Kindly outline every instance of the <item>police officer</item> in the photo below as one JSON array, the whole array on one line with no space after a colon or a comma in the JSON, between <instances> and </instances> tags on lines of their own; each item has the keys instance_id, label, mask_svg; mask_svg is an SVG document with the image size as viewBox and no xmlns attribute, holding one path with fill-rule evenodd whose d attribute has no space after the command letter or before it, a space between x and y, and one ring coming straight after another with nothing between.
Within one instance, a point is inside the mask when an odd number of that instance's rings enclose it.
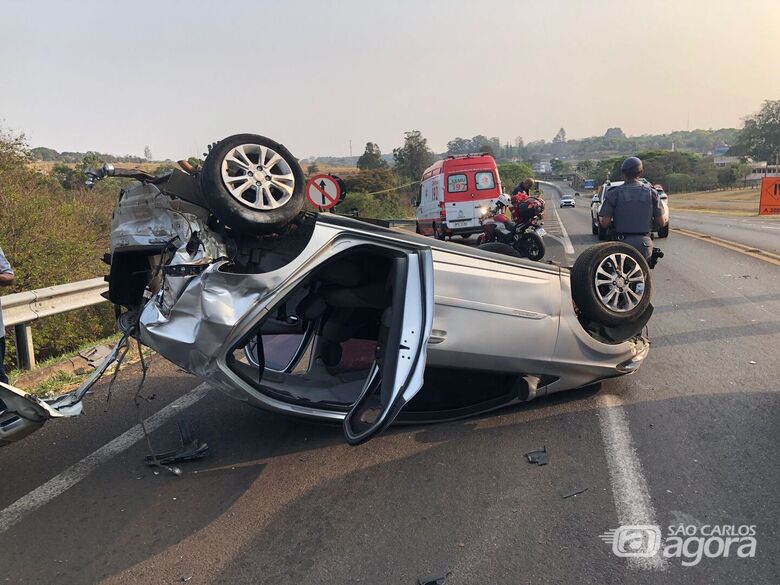
<instances>
[{"instance_id":1,"label":"police officer","mask_svg":"<svg viewBox=\"0 0 780 585\"><path fill-rule=\"evenodd\" d=\"M601 227L612 230L613 238L636 247L649 262L653 252L653 244L650 231L663 227L668 221L660 202L658 194L649 184L638 181L644 171L642 161L636 157L629 157L621 164L621 172L626 180L623 185L608 188L599 212Z\"/></svg>"}]
</instances>

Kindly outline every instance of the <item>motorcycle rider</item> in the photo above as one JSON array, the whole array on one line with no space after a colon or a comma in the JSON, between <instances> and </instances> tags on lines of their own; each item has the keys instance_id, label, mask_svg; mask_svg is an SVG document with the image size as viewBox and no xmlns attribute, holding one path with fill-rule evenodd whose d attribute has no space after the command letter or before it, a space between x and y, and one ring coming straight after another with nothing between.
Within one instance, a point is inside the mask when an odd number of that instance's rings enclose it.
<instances>
[{"instance_id":1,"label":"motorcycle rider","mask_svg":"<svg viewBox=\"0 0 780 585\"><path fill-rule=\"evenodd\" d=\"M621 166L621 172L625 179L624 185L609 187L604 197L604 201L599 211L599 219L601 227L611 230L612 239L622 241L636 247L649 262L653 254L653 244L650 231L666 226L668 220L660 203L658 193L648 184L638 181L644 171L642 161L637 157L633 156L626 159Z\"/></svg>"}]
</instances>

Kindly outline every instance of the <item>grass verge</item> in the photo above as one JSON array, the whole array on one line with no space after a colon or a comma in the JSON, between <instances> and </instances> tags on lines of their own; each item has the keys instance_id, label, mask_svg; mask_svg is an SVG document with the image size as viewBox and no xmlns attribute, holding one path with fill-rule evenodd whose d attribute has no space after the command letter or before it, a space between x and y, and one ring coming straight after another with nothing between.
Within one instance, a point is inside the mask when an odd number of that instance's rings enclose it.
<instances>
[{"instance_id":1,"label":"grass verge","mask_svg":"<svg viewBox=\"0 0 780 585\"><path fill-rule=\"evenodd\" d=\"M671 210L708 212L729 215L754 216L758 214L759 197L760 189L736 189L720 191L695 192L670 195L669 202Z\"/></svg>"}]
</instances>

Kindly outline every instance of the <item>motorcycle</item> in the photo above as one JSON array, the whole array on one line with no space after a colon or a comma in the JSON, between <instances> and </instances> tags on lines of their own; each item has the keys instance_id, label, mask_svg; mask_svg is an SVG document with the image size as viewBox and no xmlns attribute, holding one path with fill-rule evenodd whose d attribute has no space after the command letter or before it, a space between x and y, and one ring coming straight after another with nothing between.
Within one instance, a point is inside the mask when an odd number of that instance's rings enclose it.
<instances>
[{"instance_id":1,"label":"motorcycle","mask_svg":"<svg viewBox=\"0 0 780 585\"><path fill-rule=\"evenodd\" d=\"M521 257L536 261L540 261L545 256L545 247L542 237L547 234L543 227L544 207L544 200L535 197L531 197L512 205L511 218L506 214L506 207L498 201L494 209L487 211L480 219L483 230L477 241L479 247L488 251L501 252L494 244L501 244L510 246Z\"/></svg>"}]
</instances>

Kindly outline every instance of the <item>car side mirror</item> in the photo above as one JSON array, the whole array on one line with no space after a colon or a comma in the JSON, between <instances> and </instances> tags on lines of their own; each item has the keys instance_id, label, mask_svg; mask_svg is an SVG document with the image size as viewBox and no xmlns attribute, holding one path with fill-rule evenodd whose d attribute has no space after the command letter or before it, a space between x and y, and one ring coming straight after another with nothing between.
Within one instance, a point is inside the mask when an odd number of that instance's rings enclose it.
<instances>
[{"instance_id":1,"label":"car side mirror","mask_svg":"<svg viewBox=\"0 0 780 585\"><path fill-rule=\"evenodd\" d=\"M419 204L418 200L416 198L412 198L410 201L410 203L412 207L417 207Z\"/></svg>"}]
</instances>

